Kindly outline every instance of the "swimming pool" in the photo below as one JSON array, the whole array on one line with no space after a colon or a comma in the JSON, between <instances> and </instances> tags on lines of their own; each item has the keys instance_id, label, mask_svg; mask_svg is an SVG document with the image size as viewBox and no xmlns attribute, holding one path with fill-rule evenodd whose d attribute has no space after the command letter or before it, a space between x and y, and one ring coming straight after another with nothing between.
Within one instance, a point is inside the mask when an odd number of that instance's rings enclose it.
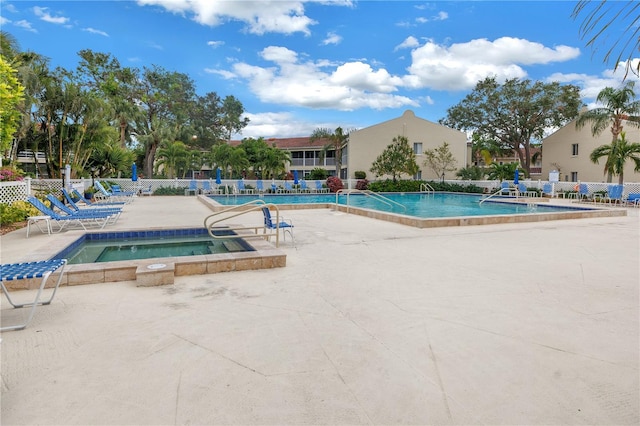
<instances>
[{"instance_id":1,"label":"swimming pool","mask_svg":"<svg viewBox=\"0 0 640 426\"><path fill-rule=\"evenodd\" d=\"M204 228L158 231L119 232L88 234L84 235L53 257L56 258L67 258L69 265L75 264L96 263L131 260L216 254L249 251L255 251L253 247L243 240L236 238L226 238L220 239L212 238ZM216 231L217 236L232 235L233 231Z\"/></svg>"},{"instance_id":2,"label":"swimming pool","mask_svg":"<svg viewBox=\"0 0 640 426\"><path fill-rule=\"evenodd\" d=\"M584 207L570 207L550 206L542 204L522 203L509 203L488 201L481 203L482 195L472 194L444 193L427 194L421 193L386 193L382 195L392 202L386 202L378 197L355 193L349 195L349 206L411 216L419 218L438 218L468 216L484 216L547 213L585 210ZM250 195L226 196L209 196L215 201L223 205L237 205L261 198L267 203L279 204L336 204L336 194L277 194L264 196ZM347 194L340 194L337 201L341 205L347 205Z\"/></svg>"},{"instance_id":3,"label":"swimming pool","mask_svg":"<svg viewBox=\"0 0 640 426\"><path fill-rule=\"evenodd\" d=\"M316 208L324 208L420 228L485 225L603 217L623 216L627 213L622 209L608 209L566 204L551 203L548 198L537 198L533 199L509 197L500 197L481 203L482 195L450 193L383 193L382 195L391 199L391 203L382 202L375 197L352 193L349 197L349 205L346 204L347 195L340 195L336 205L336 194L289 194L224 196L201 196L201 200L213 211L218 212L225 209L230 205L240 205L253 200L261 199L266 203L277 204L280 211ZM402 203L405 207L394 205L394 203Z\"/></svg>"}]
</instances>

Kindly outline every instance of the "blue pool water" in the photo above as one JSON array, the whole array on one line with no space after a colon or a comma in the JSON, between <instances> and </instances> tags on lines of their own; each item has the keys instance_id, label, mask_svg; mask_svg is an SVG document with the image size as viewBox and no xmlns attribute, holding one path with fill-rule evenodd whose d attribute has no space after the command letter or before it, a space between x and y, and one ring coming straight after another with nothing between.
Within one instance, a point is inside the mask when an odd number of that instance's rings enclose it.
<instances>
[{"instance_id":1,"label":"blue pool water","mask_svg":"<svg viewBox=\"0 0 640 426\"><path fill-rule=\"evenodd\" d=\"M236 238L215 239L210 237L206 229L202 228L193 229L113 232L90 233L84 235L54 256L53 259L66 258L70 264L98 263L115 261L145 259L167 257L175 257L234 252L241 251L254 251L256 250L243 240ZM233 231L216 231L221 236L233 234Z\"/></svg>"},{"instance_id":2,"label":"blue pool water","mask_svg":"<svg viewBox=\"0 0 640 426\"><path fill-rule=\"evenodd\" d=\"M541 204L530 206L523 204L511 204L488 201L481 203L482 195L449 193L422 194L416 193L385 193L383 196L406 207L404 208L394 204L389 205L374 197L361 194L350 194L349 199L349 205L364 208L423 218L440 218L447 217L528 214L556 212L565 212L569 210L585 210L578 207L574 208L553 206L548 206ZM336 194L268 194L261 197L254 195L222 196L211 196L210 198L223 205L237 205L261 198L267 203L280 204L323 204L336 202ZM348 196L341 194L338 198L339 204L346 204Z\"/></svg>"}]
</instances>

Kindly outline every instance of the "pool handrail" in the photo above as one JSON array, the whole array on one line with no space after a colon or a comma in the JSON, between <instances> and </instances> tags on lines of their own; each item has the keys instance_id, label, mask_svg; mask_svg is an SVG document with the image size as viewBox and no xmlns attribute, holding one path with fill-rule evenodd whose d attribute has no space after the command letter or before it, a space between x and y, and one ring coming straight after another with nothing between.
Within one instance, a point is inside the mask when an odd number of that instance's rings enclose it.
<instances>
[{"instance_id":1,"label":"pool handrail","mask_svg":"<svg viewBox=\"0 0 640 426\"><path fill-rule=\"evenodd\" d=\"M430 184L426 183L421 183L420 187L420 191L423 192L431 193L435 193L435 191L433 187Z\"/></svg>"},{"instance_id":2,"label":"pool handrail","mask_svg":"<svg viewBox=\"0 0 640 426\"><path fill-rule=\"evenodd\" d=\"M401 207L406 213L406 206L400 203L390 199L378 193L374 192L370 190L350 189L341 189L336 192L336 199L335 203L338 207L338 198L340 194L345 194L347 197L346 207L347 209L347 214L349 210L350 193L360 193L371 197L391 207L394 205Z\"/></svg>"},{"instance_id":3,"label":"pool handrail","mask_svg":"<svg viewBox=\"0 0 640 426\"><path fill-rule=\"evenodd\" d=\"M204 220L204 225L209 234L212 238L229 238L229 235L220 236L214 235L214 225L218 224L226 220L259 210L262 211L263 207L272 208L276 211L276 224L280 224L280 215L279 208L274 203L267 203L261 199L253 200L243 204L230 207L214 213L208 216ZM262 238L274 236L276 237L276 247L279 247L279 228L277 225L274 233L267 233L264 225L261 227L256 226L250 227L216 228L218 229L239 230L245 230L252 229L256 234L255 236L249 235L238 235L237 238L241 238L258 237ZM242 210L234 214L216 220L210 223L207 223L210 218L225 213L227 213L242 209ZM257 234L258 228L263 228L263 232L261 235Z\"/></svg>"},{"instance_id":4,"label":"pool handrail","mask_svg":"<svg viewBox=\"0 0 640 426\"><path fill-rule=\"evenodd\" d=\"M486 197L481 199L479 202L479 204L481 204L485 201L490 199L498 195L502 195L505 189L506 188L500 188L499 190L492 194Z\"/></svg>"}]
</instances>

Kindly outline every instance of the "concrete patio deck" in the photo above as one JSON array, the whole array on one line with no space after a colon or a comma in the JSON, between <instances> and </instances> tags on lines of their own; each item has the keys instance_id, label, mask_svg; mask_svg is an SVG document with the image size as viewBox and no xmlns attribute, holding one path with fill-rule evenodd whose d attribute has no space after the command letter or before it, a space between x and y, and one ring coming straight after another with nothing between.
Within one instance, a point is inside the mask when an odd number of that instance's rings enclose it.
<instances>
[{"instance_id":1,"label":"concrete patio deck","mask_svg":"<svg viewBox=\"0 0 640 426\"><path fill-rule=\"evenodd\" d=\"M178 277L173 285L137 288L134 282L105 283L60 288L52 304L39 309L27 330L0 334L2 425L34 424L77 425L287 424L456 424L561 424L628 425L640 423L639 347L640 209L628 209L628 216L531 223L420 229L325 209L283 211L295 224L296 245L281 244L288 260L285 268ZM159 226L200 226L209 210L194 197L153 197L136 199L111 229ZM2 263L18 262L31 252L55 245L59 236L34 233L26 240L24 228L1 237ZM17 313L2 300L2 320L9 320ZM258 213L242 221L249 226L262 220Z\"/></svg>"}]
</instances>

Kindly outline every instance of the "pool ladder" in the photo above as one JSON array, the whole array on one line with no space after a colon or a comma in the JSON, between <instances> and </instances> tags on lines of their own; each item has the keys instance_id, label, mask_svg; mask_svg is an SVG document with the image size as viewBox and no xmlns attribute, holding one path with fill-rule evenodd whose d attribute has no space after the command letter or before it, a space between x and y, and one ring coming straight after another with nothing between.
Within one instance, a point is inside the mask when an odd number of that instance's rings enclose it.
<instances>
[{"instance_id":1,"label":"pool ladder","mask_svg":"<svg viewBox=\"0 0 640 426\"><path fill-rule=\"evenodd\" d=\"M396 206L401 207L406 213L406 206L400 203L390 199L378 193L374 192L370 190L348 189L341 189L336 192L336 200L335 198L336 210L337 210L339 195L346 194L346 212L349 213L350 201L350 194L354 193L358 193L363 194L379 201L391 207Z\"/></svg>"},{"instance_id":2,"label":"pool ladder","mask_svg":"<svg viewBox=\"0 0 640 426\"><path fill-rule=\"evenodd\" d=\"M232 227L222 227L218 225L222 222L240 216L257 211L262 211L262 208L267 208L275 210L275 223L280 224L280 215L279 208L274 204L265 202L264 200L258 199L240 205L236 205L214 213L208 216L204 219L204 226L208 231L209 235L213 238L217 239L240 238L269 238L275 235L276 247L279 247L279 228L276 228L274 233L267 233L266 226ZM234 236L226 235L218 236L213 233L217 230L230 230L234 231L241 230L253 230L256 235L238 235ZM209 222L209 220L217 216L227 213L232 213L236 213ZM258 234L258 229L263 229L263 234Z\"/></svg>"},{"instance_id":3,"label":"pool ladder","mask_svg":"<svg viewBox=\"0 0 640 426\"><path fill-rule=\"evenodd\" d=\"M429 184L427 183L421 183L420 188L420 192L425 192L429 194L434 194L435 192L434 188Z\"/></svg>"}]
</instances>

